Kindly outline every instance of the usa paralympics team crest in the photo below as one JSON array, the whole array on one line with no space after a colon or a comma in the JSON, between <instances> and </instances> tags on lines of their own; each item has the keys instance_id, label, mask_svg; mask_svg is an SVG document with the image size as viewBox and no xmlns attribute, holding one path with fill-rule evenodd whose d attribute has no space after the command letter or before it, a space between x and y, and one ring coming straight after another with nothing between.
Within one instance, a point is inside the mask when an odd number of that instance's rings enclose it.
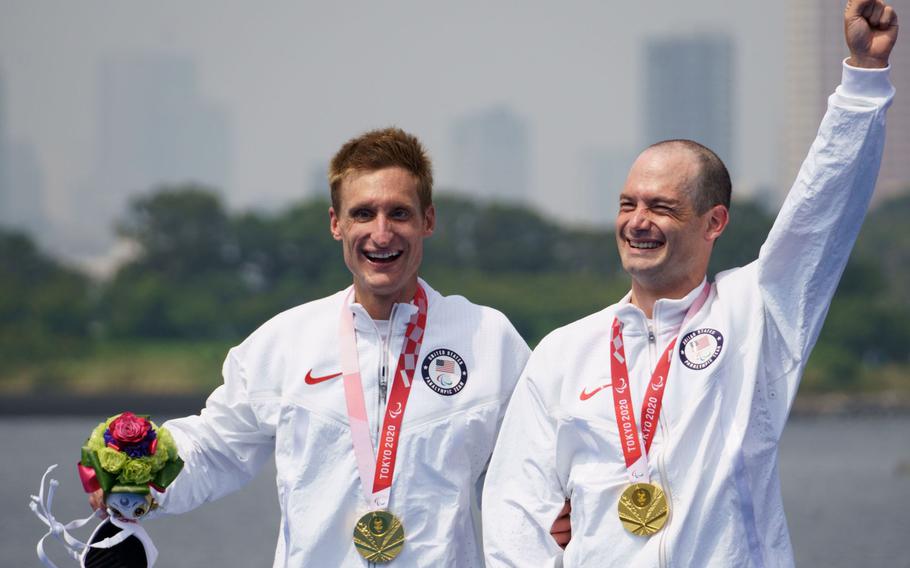
<instances>
[{"instance_id":1,"label":"usa paralympics team crest","mask_svg":"<svg viewBox=\"0 0 910 568\"><path fill-rule=\"evenodd\" d=\"M705 368L715 361L721 352L724 341L723 335L719 331L709 328L703 328L691 332L685 335L680 342L679 353L682 363L690 369L700 370Z\"/></svg>"},{"instance_id":2,"label":"usa paralympics team crest","mask_svg":"<svg viewBox=\"0 0 910 568\"><path fill-rule=\"evenodd\" d=\"M436 349L428 354L423 361L421 368L423 378L428 387L440 395L450 396L459 393L464 387L468 377L466 365L462 357L450 349Z\"/></svg>"}]
</instances>

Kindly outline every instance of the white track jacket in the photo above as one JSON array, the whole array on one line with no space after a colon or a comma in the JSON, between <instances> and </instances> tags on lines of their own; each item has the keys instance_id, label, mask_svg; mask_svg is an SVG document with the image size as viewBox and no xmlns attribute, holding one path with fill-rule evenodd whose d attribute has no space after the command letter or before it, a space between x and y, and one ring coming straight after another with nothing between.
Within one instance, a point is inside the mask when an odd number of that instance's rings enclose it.
<instances>
[{"instance_id":1,"label":"white track jacket","mask_svg":"<svg viewBox=\"0 0 910 568\"><path fill-rule=\"evenodd\" d=\"M701 290L699 286L683 299L657 301L651 323L626 297L621 302L549 334L534 351L510 403L488 473L483 500L485 556L489 567L589 566L594 567L777 567L794 565L776 470L778 443L806 361L813 346L866 211L877 175L884 140L884 115L894 93L886 72L845 67L842 84L829 99L829 108L809 154L755 263L719 274L701 311L680 330L684 315ZM661 486L670 500L670 517L664 529L649 538L632 535L622 527L616 510L621 493L629 484L613 406L608 345L614 316L621 321L637 425L648 380L666 346L677 336L659 422L648 459L651 482ZM563 553L548 532L565 499L571 499L572 541Z\"/></svg>"},{"instance_id":2,"label":"white track jacket","mask_svg":"<svg viewBox=\"0 0 910 568\"><path fill-rule=\"evenodd\" d=\"M274 566L367 567L351 542L356 520L370 510L364 498L349 431L342 376L339 355L338 326L346 290L280 313L229 352L223 368L224 384L214 391L200 415L166 422L187 465L159 500L164 513L180 513L236 490L252 478L275 450L277 485L282 516ZM482 552L472 507L478 508L481 485L507 401L530 353L526 344L501 312L472 304L460 296L444 297L421 281L428 298L427 326L402 427L389 507L402 521L407 541L394 566L482 566ZM395 368L408 321L416 306L396 304L390 319L391 339L385 345L375 324L360 304L352 304L365 399L374 444L384 406L378 390L382 366ZM450 350L441 367L454 366L454 377L424 376L423 365L435 363L440 350ZM464 381L458 393L445 394Z\"/></svg>"}]
</instances>

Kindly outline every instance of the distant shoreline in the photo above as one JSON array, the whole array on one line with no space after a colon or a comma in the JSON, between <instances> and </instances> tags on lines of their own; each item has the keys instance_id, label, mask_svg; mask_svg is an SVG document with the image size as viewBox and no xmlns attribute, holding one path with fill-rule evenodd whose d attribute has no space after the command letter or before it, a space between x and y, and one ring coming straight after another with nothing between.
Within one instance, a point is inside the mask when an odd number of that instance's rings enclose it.
<instances>
[{"instance_id":1,"label":"distant shoreline","mask_svg":"<svg viewBox=\"0 0 910 568\"><path fill-rule=\"evenodd\" d=\"M32 393L0 396L0 417L25 416L96 416L100 419L118 411L127 410L161 417L197 414L205 403L208 393L172 395L144 395L140 394L92 396L67 393ZM791 413L791 418L798 419L831 416L873 416L910 414L910 393L896 392L881 392L877 393L844 393L806 394L798 396Z\"/></svg>"}]
</instances>

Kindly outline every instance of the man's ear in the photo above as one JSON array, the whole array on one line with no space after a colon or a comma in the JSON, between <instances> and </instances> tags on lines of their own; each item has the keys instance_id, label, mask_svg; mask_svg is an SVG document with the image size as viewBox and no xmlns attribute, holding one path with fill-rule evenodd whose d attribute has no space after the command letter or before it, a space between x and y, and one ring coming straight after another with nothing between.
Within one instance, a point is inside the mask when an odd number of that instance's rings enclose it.
<instances>
[{"instance_id":1,"label":"man's ear","mask_svg":"<svg viewBox=\"0 0 910 568\"><path fill-rule=\"evenodd\" d=\"M342 240L342 236L339 225L339 221L338 216L335 211L334 207L330 207L328 211L329 211L330 223L330 232L333 238L338 241Z\"/></svg>"},{"instance_id":2,"label":"man's ear","mask_svg":"<svg viewBox=\"0 0 910 568\"><path fill-rule=\"evenodd\" d=\"M436 224L436 216L434 204L430 204L424 212L424 221L425 225L424 232L424 237L427 237L433 234Z\"/></svg>"},{"instance_id":3,"label":"man's ear","mask_svg":"<svg viewBox=\"0 0 910 568\"><path fill-rule=\"evenodd\" d=\"M713 242L722 234L729 222L729 212L726 206L718 204L712 207L708 213L708 222L705 234L705 239Z\"/></svg>"}]
</instances>

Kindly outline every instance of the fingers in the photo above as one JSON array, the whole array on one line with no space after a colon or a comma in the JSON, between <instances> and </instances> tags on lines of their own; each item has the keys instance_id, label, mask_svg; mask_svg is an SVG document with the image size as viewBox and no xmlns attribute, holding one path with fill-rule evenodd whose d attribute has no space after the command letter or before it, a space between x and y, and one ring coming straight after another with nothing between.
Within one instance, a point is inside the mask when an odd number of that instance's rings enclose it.
<instances>
[{"instance_id":1,"label":"fingers","mask_svg":"<svg viewBox=\"0 0 910 568\"><path fill-rule=\"evenodd\" d=\"M93 510L99 511L103 512L105 508L104 503L104 497L102 489L98 489L88 495L89 504Z\"/></svg>"},{"instance_id":2,"label":"fingers","mask_svg":"<svg viewBox=\"0 0 910 568\"><path fill-rule=\"evenodd\" d=\"M849 0L845 12L844 28L846 42L851 54L848 65L867 68L882 68L889 66L889 57L897 38L898 32L897 14L893 7L889 6L882 0Z\"/></svg>"},{"instance_id":3,"label":"fingers","mask_svg":"<svg viewBox=\"0 0 910 568\"><path fill-rule=\"evenodd\" d=\"M845 8L845 12L848 17L861 17L868 19L872 14L875 8L875 5L882 2L882 0L848 0L847 4Z\"/></svg>"},{"instance_id":4,"label":"fingers","mask_svg":"<svg viewBox=\"0 0 910 568\"><path fill-rule=\"evenodd\" d=\"M884 3L880 1L876 1L873 5L872 12L867 18L867 20L872 28L879 28L882 15L885 7Z\"/></svg>"},{"instance_id":5,"label":"fingers","mask_svg":"<svg viewBox=\"0 0 910 568\"><path fill-rule=\"evenodd\" d=\"M884 30L898 25L897 18L897 14L891 5L885 5L879 19L878 28Z\"/></svg>"},{"instance_id":6,"label":"fingers","mask_svg":"<svg viewBox=\"0 0 910 568\"><path fill-rule=\"evenodd\" d=\"M564 533L571 532L571 525L570 518L567 516L556 519L551 528L551 534Z\"/></svg>"},{"instance_id":7,"label":"fingers","mask_svg":"<svg viewBox=\"0 0 910 568\"><path fill-rule=\"evenodd\" d=\"M570 516L571 510L570 501L567 500L558 515L551 528L550 533L558 545L564 549L571 539L571 521Z\"/></svg>"},{"instance_id":8,"label":"fingers","mask_svg":"<svg viewBox=\"0 0 910 568\"><path fill-rule=\"evenodd\" d=\"M571 539L571 530L566 532L558 533L551 533L551 534L556 542L560 547L560 548L565 549Z\"/></svg>"},{"instance_id":9,"label":"fingers","mask_svg":"<svg viewBox=\"0 0 910 568\"><path fill-rule=\"evenodd\" d=\"M876 29L884 30L897 25L897 15L893 7L885 3L885 0L850 0L847 5L845 11L847 20L859 18L866 20L870 27Z\"/></svg>"}]
</instances>

